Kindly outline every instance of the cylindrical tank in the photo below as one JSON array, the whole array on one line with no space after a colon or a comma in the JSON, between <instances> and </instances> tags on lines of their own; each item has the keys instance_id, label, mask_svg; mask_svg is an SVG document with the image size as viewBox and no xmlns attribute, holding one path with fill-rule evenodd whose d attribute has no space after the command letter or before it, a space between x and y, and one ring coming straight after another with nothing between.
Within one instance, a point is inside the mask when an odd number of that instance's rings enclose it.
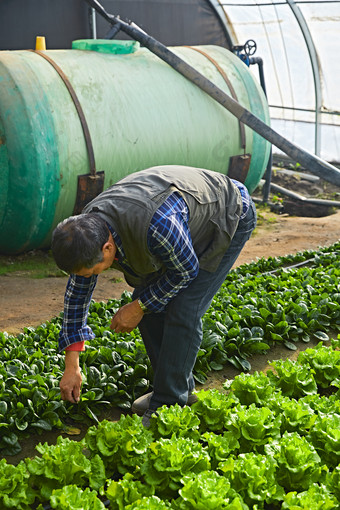
<instances>
[{"instance_id":1,"label":"cylindrical tank","mask_svg":"<svg viewBox=\"0 0 340 510\"><path fill-rule=\"evenodd\" d=\"M97 170L105 172L104 189L130 173L152 166L166 164L180 164L205 168L228 174L230 157L250 153L251 163L245 183L252 193L264 174L270 150L270 143L245 126L246 147L242 148L239 123L236 118L206 94L146 49L133 42L124 42L125 54L120 54L121 46L117 41L84 45L92 50L56 50L44 52L61 68L71 83L84 112L92 140ZM89 160L81 122L70 93L55 68L37 52L23 51L0 51L0 253L12 254L43 247L48 247L53 229L57 223L73 213L77 192L78 175L89 173ZM171 48L175 53L229 94L231 83L238 102L269 125L269 114L265 97L256 79L240 59L221 46L198 47L205 55L188 46ZM218 67L229 77L225 81ZM85 47L81 41L75 47Z\"/></svg>"}]
</instances>

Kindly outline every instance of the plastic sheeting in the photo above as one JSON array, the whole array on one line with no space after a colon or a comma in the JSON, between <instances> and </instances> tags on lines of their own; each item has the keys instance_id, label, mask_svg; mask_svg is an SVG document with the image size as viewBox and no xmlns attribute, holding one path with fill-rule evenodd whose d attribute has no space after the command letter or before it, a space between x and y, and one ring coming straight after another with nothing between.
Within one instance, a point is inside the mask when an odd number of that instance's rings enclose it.
<instances>
[{"instance_id":1,"label":"plastic sheeting","mask_svg":"<svg viewBox=\"0 0 340 510\"><path fill-rule=\"evenodd\" d=\"M270 106L270 114L273 128L291 141L331 162L340 162L340 99L338 83L340 76L340 60L337 55L340 48L340 2L332 0L301 0L297 1L269 0L225 1L221 0L221 4L237 38L236 44L243 44L249 39L254 39L257 44L257 55L263 59L268 101ZM313 75L313 53L314 49L316 57ZM316 123L321 123L318 132ZM279 151L273 147L274 153ZM257 73L255 66L253 72Z\"/></svg>"}]
</instances>

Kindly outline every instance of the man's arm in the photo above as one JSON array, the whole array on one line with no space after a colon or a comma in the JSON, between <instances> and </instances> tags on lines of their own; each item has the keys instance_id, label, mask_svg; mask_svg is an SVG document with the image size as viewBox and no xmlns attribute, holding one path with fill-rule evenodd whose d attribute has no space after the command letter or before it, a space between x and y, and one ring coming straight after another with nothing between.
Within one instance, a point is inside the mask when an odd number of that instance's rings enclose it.
<instances>
[{"instance_id":1,"label":"man's arm","mask_svg":"<svg viewBox=\"0 0 340 510\"><path fill-rule=\"evenodd\" d=\"M88 278L75 275L71 275L67 285L64 300L64 314L62 328L59 337L59 345L60 351L65 350L65 369L64 374L60 382L61 398L74 403L79 401L82 379L79 364L79 351L84 350L84 342L95 337L90 327L86 324L89 306L97 280L96 274Z\"/></svg>"},{"instance_id":2,"label":"man's arm","mask_svg":"<svg viewBox=\"0 0 340 510\"><path fill-rule=\"evenodd\" d=\"M68 281L64 298L64 312L62 328L59 337L59 350L60 352L72 345L76 343L92 339L94 335L90 327L86 324L89 307L94 289L97 281L97 274L88 278L76 275L71 275Z\"/></svg>"},{"instance_id":3,"label":"man's arm","mask_svg":"<svg viewBox=\"0 0 340 510\"><path fill-rule=\"evenodd\" d=\"M82 382L82 378L80 369L79 364L79 352L75 351L65 351L65 370L62 378L60 382L61 398L65 400L69 401L73 403L77 403L80 398L80 391Z\"/></svg>"}]
</instances>

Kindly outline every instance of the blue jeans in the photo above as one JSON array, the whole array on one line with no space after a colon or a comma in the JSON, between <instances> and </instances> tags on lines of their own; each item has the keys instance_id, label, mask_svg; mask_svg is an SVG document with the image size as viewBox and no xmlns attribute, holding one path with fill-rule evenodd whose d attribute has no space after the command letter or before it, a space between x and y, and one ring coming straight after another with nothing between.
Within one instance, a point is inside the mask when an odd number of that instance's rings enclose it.
<instances>
[{"instance_id":1,"label":"blue jeans","mask_svg":"<svg viewBox=\"0 0 340 510\"><path fill-rule=\"evenodd\" d=\"M146 314L140 323L139 327L154 373L153 386L154 390L150 403L150 409L156 409L165 404L169 405L177 403L185 406L189 393L195 388L192 372L202 340L202 317L209 307L214 296L218 291L256 225L256 210L252 201L245 218L240 221L234 236L217 270L213 273L200 269L197 277L188 287L184 289L168 304L163 312Z\"/></svg>"}]
</instances>

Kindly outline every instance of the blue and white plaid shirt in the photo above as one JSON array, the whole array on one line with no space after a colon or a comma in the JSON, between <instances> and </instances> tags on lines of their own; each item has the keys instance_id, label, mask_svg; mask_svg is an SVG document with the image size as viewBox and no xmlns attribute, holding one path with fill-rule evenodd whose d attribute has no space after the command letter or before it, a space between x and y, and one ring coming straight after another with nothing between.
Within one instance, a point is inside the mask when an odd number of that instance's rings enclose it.
<instances>
[{"instance_id":1,"label":"blue and white plaid shirt","mask_svg":"<svg viewBox=\"0 0 340 510\"><path fill-rule=\"evenodd\" d=\"M199 268L199 263L193 247L190 232L188 225L189 213L187 206L183 198L176 191L163 203L155 213L151 221L147 236L147 241L150 252L160 258L167 269L160 279L143 290L139 297L150 312L161 312L168 302L182 289L188 286L192 280L196 278ZM60 351L75 343L93 339L94 335L91 329L87 324L87 317L90 303L98 276L84 277L73 274L69 277L64 299L64 313L62 329L59 336L59 347ZM121 240L115 231L108 225L117 248L118 263L123 267L125 263L125 256ZM248 210L250 198L247 189L240 183L234 181L241 193L243 204L242 217Z\"/></svg>"}]
</instances>

